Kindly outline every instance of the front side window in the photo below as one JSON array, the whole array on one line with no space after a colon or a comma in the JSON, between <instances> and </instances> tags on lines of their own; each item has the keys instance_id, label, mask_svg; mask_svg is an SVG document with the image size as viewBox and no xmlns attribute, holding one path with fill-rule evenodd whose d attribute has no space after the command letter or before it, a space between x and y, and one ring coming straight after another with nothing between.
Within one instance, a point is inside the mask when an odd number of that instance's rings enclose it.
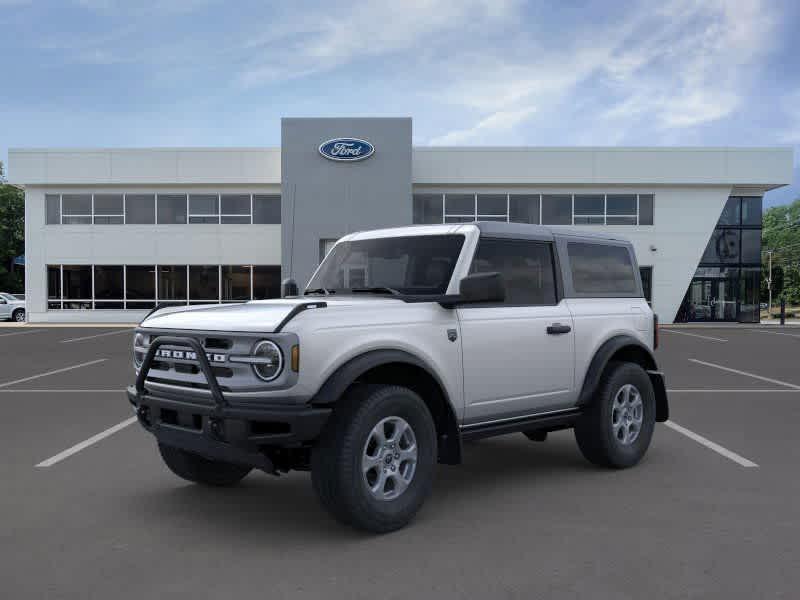
<instances>
[{"instance_id":1,"label":"front side window","mask_svg":"<svg viewBox=\"0 0 800 600\"><path fill-rule=\"evenodd\" d=\"M506 292L505 304L516 305L552 305L556 303L556 296L552 250L551 243L541 242L491 239L481 239L470 269L471 273L499 272L503 276Z\"/></svg>"},{"instance_id":2,"label":"front side window","mask_svg":"<svg viewBox=\"0 0 800 600\"><path fill-rule=\"evenodd\" d=\"M569 242L567 246L573 286L575 292L582 295L594 295L628 297L637 295L638 289L630 253L627 247L607 244L580 242Z\"/></svg>"},{"instance_id":3,"label":"front side window","mask_svg":"<svg viewBox=\"0 0 800 600\"><path fill-rule=\"evenodd\" d=\"M356 240L338 243L324 260L317 273L308 284L308 290L322 289L336 293L344 293L361 288L388 288L403 294L421 294L438 295L445 294L464 242L464 235L421 235L413 236Z\"/></svg>"}]
</instances>

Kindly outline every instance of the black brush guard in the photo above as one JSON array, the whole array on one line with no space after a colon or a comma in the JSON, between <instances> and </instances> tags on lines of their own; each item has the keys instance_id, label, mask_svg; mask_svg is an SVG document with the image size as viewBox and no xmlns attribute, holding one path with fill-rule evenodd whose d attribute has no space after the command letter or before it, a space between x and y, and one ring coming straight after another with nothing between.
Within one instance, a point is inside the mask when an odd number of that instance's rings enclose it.
<instances>
[{"instance_id":1,"label":"black brush guard","mask_svg":"<svg viewBox=\"0 0 800 600\"><path fill-rule=\"evenodd\" d=\"M236 407L229 404L224 396L201 343L193 337L177 336L158 336L151 344L144 358L134 386L129 386L127 390L129 400L134 407L140 424L157 438L159 443L183 449L214 460L246 465L274 473L275 467L263 450L265 446L298 447L317 438L331 412L330 408L319 408L306 404L302 405L265 403L256 407ZM213 404L201 403L193 399L176 399L174 392L167 396L160 396L147 391L145 384L157 350L164 345L189 348L195 353L199 367L205 377Z\"/></svg>"}]
</instances>

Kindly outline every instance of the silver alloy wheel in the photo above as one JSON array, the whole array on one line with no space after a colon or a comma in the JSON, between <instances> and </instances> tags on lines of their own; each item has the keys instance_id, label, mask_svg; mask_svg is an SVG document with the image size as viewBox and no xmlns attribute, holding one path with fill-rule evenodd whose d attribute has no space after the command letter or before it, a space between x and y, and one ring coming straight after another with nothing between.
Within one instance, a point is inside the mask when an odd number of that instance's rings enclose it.
<instances>
[{"instance_id":1,"label":"silver alloy wheel","mask_svg":"<svg viewBox=\"0 0 800 600\"><path fill-rule=\"evenodd\" d=\"M18 310L15 314L13 319L17 322L24 322L25 320L25 312L21 310Z\"/></svg>"},{"instance_id":2,"label":"silver alloy wheel","mask_svg":"<svg viewBox=\"0 0 800 600\"><path fill-rule=\"evenodd\" d=\"M627 384L622 386L614 396L611 414L612 430L617 441L623 445L630 445L636 440L641 430L643 419L643 401L639 391L633 384Z\"/></svg>"},{"instance_id":3,"label":"silver alloy wheel","mask_svg":"<svg viewBox=\"0 0 800 600\"><path fill-rule=\"evenodd\" d=\"M364 445L362 456L362 471L365 483L371 495L378 500L394 500L405 491L413 479L416 470L418 450L415 435L410 425L402 417L391 416L381 420L370 432Z\"/></svg>"}]
</instances>

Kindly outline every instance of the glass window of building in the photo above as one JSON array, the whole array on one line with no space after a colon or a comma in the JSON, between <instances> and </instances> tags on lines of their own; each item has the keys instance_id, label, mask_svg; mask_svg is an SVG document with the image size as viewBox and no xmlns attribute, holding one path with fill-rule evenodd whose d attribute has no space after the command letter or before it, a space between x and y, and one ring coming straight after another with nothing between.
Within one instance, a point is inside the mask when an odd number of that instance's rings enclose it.
<instances>
[{"instance_id":1,"label":"glass window of building","mask_svg":"<svg viewBox=\"0 0 800 600\"><path fill-rule=\"evenodd\" d=\"M124 203L122 194L94 194L94 224L124 224Z\"/></svg>"},{"instance_id":2,"label":"glass window of building","mask_svg":"<svg viewBox=\"0 0 800 600\"><path fill-rule=\"evenodd\" d=\"M463 220L465 217L467 221L475 221L475 195L471 194L445 194L445 218L446 222L462 222L458 220L450 220L452 217Z\"/></svg>"},{"instance_id":3,"label":"glass window of building","mask_svg":"<svg viewBox=\"0 0 800 600\"><path fill-rule=\"evenodd\" d=\"M760 296L761 268L760 267L743 267L740 272L739 305L739 311L738 320L741 322L760 322Z\"/></svg>"},{"instance_id":4,"label":"glass window of building","mask_svg":"<svg viewBox=\"0 0 800 600\"><path fill-rule=\"evenodd\" d=\"M740 229L716 229L712 234L701 260L702 263L740 263Z\"/></svg>"},{"instance_id":5,"label":"glass window of building","mask_svg":"<svg viewBox=\"0 0 800 600\"><path fill-rule=\"evenodd\" d=\"M48 302L48 309L61 309L61 303L60 301L62 297L61 290L61 270L60 265L48 265L47 268Z\"/></svg>"},{"instance_id":6,"label":"glass window of building","mask_svg":"<svg viewBox=\"0 0 800 600\"><path fill-rule=\"evenodd\" d=\"M158 224L185 224L187 221L187 199L185 194L159 194L157 198L157 214Z\"/></svg>"},{"instance_id":7,"label":"glass window of building","mask_svg":"<svg viewBox=\"0 0 800 600\"><path fill-rule=\"evenodd\" d=\"M126 194L125 199L125 224L155 224L155 195L151 194Z\"/></svg>"},{"instance_id":8,"label":"glass window of building","mask_svg":"<svg viewBox=\"0 0 800 600\"><path fill-rule=\"evenodd\" d=\"M637 225L637 196L633 194L609 194L606 199L607 205L606 211L607 215L607 224L612 225Z\"/></svg>"},{"instance_id":9,"label":"glass window of building","mask_svg":"<svg viewBox=\"0 0 800 600\"><path fill-rule=\"evenodd\" d=\"M61 206L60 208L61 198L59 194L46 194L45 198L46 206L46 224L61 224Z\"/></svg>"},{"instance_id":10,"label":"glass window of building","mask_svg":"<svg viewBox=\"0 0 800 600\"><path fill-rule=\"evenodd\" d=\"M749 226L762 227L762 197L745 197L741 199L741 220L743 226Z\"/></svg>"},{"instance_id":11,"label":"glass window of building","mask_svg":"<svg viewBox=\"0 0 800 600\"><path fill-rule=\"evenodd\" d=\"M572 195L542 195L542 206L541 210L542 218L542 224L549 225L568 225L572 224Z\"/></svg>"},{"instance_id":12,"label":"glass window of building","mask_svg":"<svg viewBox=\"0 0 800 600\"><path fill-rule=\"evenodd\" d=\"M508 196L505 194L477 194L477 216L478 220L483 220L506 221L508 212Z\"/></svg>"},{"instance_id":13,"label":"glass window of building","mask_svg":"<svg viewBox=\"0 0 800 600\"><path fill-rule=\"evenodd\" d=\"M253 195L253 224L281 224L281 196L274 194L267 195L259 194Z\"/></svg>"},{"instance_id":14,"label":"glass window of building","mask_svg":"<svg viewBox=\"0 0 800 600\"><path fill-rule=\"evenodd\" d=\"M511 222L535 224L539 224L540 220L540 196L537 194L511 194L509 197L509 219Z\"/></svg>"},{"instance_id":15,"label":"glass window of building","mask_svg":"<svg viewBox=\"0 0 800 600\"><path fill-rule=\"evenodd\" d=\"M505 304L518 305L550 305L556 302L553 261L551 245L547 243L510 240L484 239L480 242L470 269L471 273L498 272L502 274L506 290Z\"/></svg>"},{"instance_id":16,"label":"glass window of building","mask_svg":"<svg viewBox=\"0 0 800 600\"><path fill-rule=\"evenodd\" d=\"M251 275L249 266L222 266L222 301L246 301L251 299Z\"/></svg>"},{"instance_id":17,"label":"glass window of building","mask_svg":"<svg viewBox=\"0 0 800 600\"><path fill-rule=\"evenodd\" d=\"M444 222L443 217L443 194L413 194L413 224L440 224Z\"/></svg>"},{"instance_id":18,"label":"glass window of building","mask_svg":"<svg viewBox=\"0 0 800 600\"><path fill-rule=\"evenodd\" d=\"M94 309L110 309L119 310L124 308L124 285L123 266L94 265Z\"/></svg>"},{"instance_id":19,"label":"glass window of building","mask_svg":"<svg viewBox=\"0 0 800 600\"><path fill-rule=\"evenodd\" d=\"M157 290L159 302L163 301L166 302L185 303L187 299L187 269L186 265L159 265L158 270L158 285Z\"/></svg>"},{"instance_id":20,"label":"glass window of building","mask_svg":"<svg viewBox=\"0 0 800 600\"><path fill-rule=\"evenodd\" d=\"M189 196L189 223L196 224L219 224L219 197L215 194L193 194Z\"/></svg>"},{"instance_id":21,"label":"glass window of building","mask_svg":"<svg viewBox=\"0 0 800 600\"><path fill-rule=\"evenodd\" d=\"M126 268L126 297L130 300L155 300L155 266L151 265L128 265Z\"/></svg>"},{"instance_id":22,"label":"glass window of building","mask_svg":"<svg viewBox=\"0 0 800 600\"><path fill-rule=\"evenodd\" d=\"M251 198L249 194L223 194L221 197L221 214L220 221L224 224L249 224L251 221Z\"/></svg>"},{"instance_id":23,"label":"glass window of building","mask_svg":"<svg viewBox=\"0 0 800 600\"><path fill-rule=\"evenodd\" d=\"M61 207L62 211L62 224L91 224L92 220L92 198L91 194L63 194Z\"/></svg>"},{"instance_id":24,"label":"glass window of building","mask_svg":"<svg viewBox=\"0 0 800 600\"><path fill-rule=\"evenodd\" d=\"M634 296L638 290L629 249L623 246L594 243L570 242L567 246L571 271L573 288L577 294L618 295L622 297Z\"/></svg>"},{"instance_id":25,"label":"glass window of building","mask_svg":"<svg viewBox=\"0 0 800 600\"><path fill-rule=\"evenodd\" d=\"M743 229L741 232L741 263L745 264L750 263L760 264L761 254L761 229Z\"/></svg>"},{"instance_id":26,"label":"glass window of building","mask_svg":"<svg viewBox=\"0 0 800 600\"><path fill-rule=\"evenodd\" d=\"M728 225L732 226L736 226L740 224L740 197L729 197L724 207L718 222L718 226L724 226Z\"/></svg>"},{"instance_id":27,"label":"glass window of building","mask_svg":"<svg viewBox=\"0 0 800 600\"><path fill-rule=\"evenodd\" d=\"M253 266L253 299L263 299L276 298L280 297L280 266L265 266Z\"/></svg>"},{"instance_id":28,"label":"glass window of building","mask_svg":"<svg viewBox=\"0 0 800 600\"><path fill-rule=\"evenodd\" d=\"M605 214L605 196L601 194L599 195L596 194L592 195L574 195L574 224L578 225L595 224L603 225L605 221L604 212Z\"/></svg>"},{"instance_id":29,"label":"glass window of building","mask_svg":"<svg viewBox=\"0 0 800 600\"><path fill-rule=\"evenodd\" d=\"M189 265L189 299L193 301L219 302L219 267L215 265Z\"/></svg>"},{"instance_id":30,"label":"glass window of building","mask_svg":"<svg viewBox=\"0 0 800 600\"><path fill-rule=\"evenodd\" d=\"M638 199L638 208L639 212L638 225L654 225L654 194L639 194Z\"/></svg>"},{"instance_id":31,"label":"glass window of building","mask_svg":"<svg viewBox=\"0 0 800 600\"><path fill-rule=\"evenodd\" d=\"M64 303L64 308L71 309L91 309L92 305L91 301L92 297L92 267L89 265L63 265L62 270L63 290L64 300L70 300Z\"/></svg>"}]
</instances>

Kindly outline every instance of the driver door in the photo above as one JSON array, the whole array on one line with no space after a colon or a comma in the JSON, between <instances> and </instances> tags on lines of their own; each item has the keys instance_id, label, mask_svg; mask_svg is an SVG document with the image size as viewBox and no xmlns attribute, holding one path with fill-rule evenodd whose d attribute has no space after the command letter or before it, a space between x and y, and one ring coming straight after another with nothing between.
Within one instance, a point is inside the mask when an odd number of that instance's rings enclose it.
<instances>
[{"instance_id":1,"label":"driver door","mask_svg":"<svg viewBox=\"0 0 800 600\"><path fill-rule=\"evenodd\" d=\"M558 302L552 242L480 239L470 272L501 272L506 288L506 300L502 303L463 305L457 309L462 338L465 406L465 425L529 415L568 407L575 403L574 376L574 338L572 316L564 301Z\"/></svg>"}]
</instances>

